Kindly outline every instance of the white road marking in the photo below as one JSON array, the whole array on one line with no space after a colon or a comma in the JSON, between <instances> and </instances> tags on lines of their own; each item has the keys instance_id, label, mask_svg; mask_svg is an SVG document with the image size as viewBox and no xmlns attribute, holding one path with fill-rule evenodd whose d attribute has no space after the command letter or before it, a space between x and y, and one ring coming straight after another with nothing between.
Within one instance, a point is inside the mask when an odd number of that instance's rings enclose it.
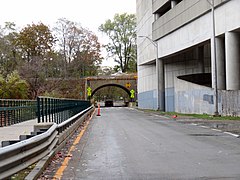
<instances>
[{"instance_id":1,"label":"white road marking","mask_svg":"<svg viewBox=\"0 0 240 180\"><path fill-rule=\"evenodd\" d=\"M166 119L171 119L169 118L164 116L153 114L155 117L158 117Z\"/></svg>"},{"instance_id":2,"label":"white road marking","mask_svg":"<svg viewBox=\"0 0 240 180\"><path fill-rule=\"evenodd\" d=\"M228 132L223 132L223 133L239 138L240 136L240 135ZM169 118L164 116L153 114L154 116L167 119L171 119ZM211 130L219 132L222 132L222 130L211 128ZM206 129L210 129L210 127L201 125L199 126ZM137 112L142 112L144 111L140 111L134 108L129 108L132 110L139 111ZM189 124L191 125L198 126L198 124L194 123Z\"/></svg>"},{"instance_id":3,"label":"white road marking","mask_svg":"<svg viewBox=\"0 0 240 180\"><path fill-rule=\"evenodd\" d=\"M238 138L240 135L228 132L224 132L224 133Z\"/></svg>"},{"instance_id":4,"label":"white road marking","mask_svg":"<svg viewBox=\"0 0 240 180\"><path fill-rule=\"evenodd\" d=\"M216 129L211 129L211 130L219 132L222 132L222 130Z\"/></svg>"},{"instance_id":5,"label":"white road marking","mask_svg":"<svg viewBox=\"0 0 240 180\"><path fill-rule=\"evenodd\" d=\"M222 130L218 129L211 128L211 130L219 132L222 132L224 133L235 137L238 138L240 137L240 135L229 132L224 132ZM209 129L211 127L203 126L198 126L206 129ZM190 125L199 125L194 123L193 123Z\"/></svg>"},{"instance_id":6,"label":"white road marking","mask_svg":"<svg viewBox=\"0 0 240 180\"><path fill-rule=\"evenodd\" d=\"M203 128L209 129L209 127L205 126L199 126Z\"/></svg>"}]
</instances>

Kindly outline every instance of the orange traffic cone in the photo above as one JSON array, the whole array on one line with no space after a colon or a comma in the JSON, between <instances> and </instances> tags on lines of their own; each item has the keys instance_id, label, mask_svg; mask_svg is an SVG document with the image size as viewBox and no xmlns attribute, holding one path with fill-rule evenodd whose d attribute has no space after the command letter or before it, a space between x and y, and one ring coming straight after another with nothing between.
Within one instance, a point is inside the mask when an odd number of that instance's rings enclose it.
<instances>
[{"instance_id":1,"label":"orange traffic cone","mask_svg":"<svg viewBox=\"0 0 240 180\"><path fill-rule=\"evenodd\" d=\"M97 116L101 116L100 113L100 104L98 104L98 109Z\"/></svg>"},{"instance_id":2,"label":"orange traffic cone","mask_svg":"<svg viewBox=\"0 0 240 180\"><path fill-rule=\"evenodd\" d=\"M177 118L177 115L174 115L171 117L176 118Z\"/></svg>"}]
</instances>

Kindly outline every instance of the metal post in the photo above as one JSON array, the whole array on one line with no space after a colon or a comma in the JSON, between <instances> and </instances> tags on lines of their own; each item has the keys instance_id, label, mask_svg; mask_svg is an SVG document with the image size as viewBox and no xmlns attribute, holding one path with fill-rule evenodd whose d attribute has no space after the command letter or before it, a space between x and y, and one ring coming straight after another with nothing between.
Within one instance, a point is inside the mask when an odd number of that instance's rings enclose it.
<instances>
[{"instance_id":1,"label":"metal post","mask_svg":"<svg viewBox=\"0 0 240 180\"><path fill-rule=\"evenodd\" d=\"M37 97L37 115L38 123L42 122L41 121L40 115L41 115L40 103L40 99L41 98Z\"/></svg>"},{"instance_id":2,"label":"metal post","mask_svg":"<svg viewBox=\"0 0 240 180\"><path fill-rule=\"evenodd\" d=\"M7 126L7 112L6 114L7 110L5 110L4 110L4 126ZM6 100L4 100L3 103L3 107L6 109Z\"/></svg>"},{"instance_id":3,"label":"metal post","mask_svg":"<svg viewBox=\"0 0 240 180\"><path fill-rule=\"evenodd\" d=\"M17 112L17 123L20 122L21 116L21 108L19 108ZM17 106L20 107L21 107L21 100L17 101Z\"/></svg>"},{"instance_id":4,"label":"metal post","mask_svg":"<svg viewBox=\"0 0 240 180\"><path fill-rule=\"evenodd\" d=\"M210 0L207 0L211 7L212 21L212 27L211 48L212 54L211 52L211 57L213 61L212 65L213 65L212 69L213 79L212 77L213 82L214 96L214 102L215 110L214 114L215 116L219 116L218 105L218 93L217 76L217 68L216 51L216 40L215 23L215 13L214 0L212 0L210 3Z\"/></svg>"},{"instance_id":5,"label":"metal post","mask_svg":"<svg viewBox=\"0 0 240 180\"><path fill-rule=\"evenodd\" d=\"M153 41L151 42L154 42L156 49L156 71L157 85L157 93L156 91L157 99L157 110L161 110L160 107L160 92L159 94L160 86L159 88L160 84L160 80L159 73L160 72L159 67L158 51L158 43Z\"/></svg>"}]
</instances>

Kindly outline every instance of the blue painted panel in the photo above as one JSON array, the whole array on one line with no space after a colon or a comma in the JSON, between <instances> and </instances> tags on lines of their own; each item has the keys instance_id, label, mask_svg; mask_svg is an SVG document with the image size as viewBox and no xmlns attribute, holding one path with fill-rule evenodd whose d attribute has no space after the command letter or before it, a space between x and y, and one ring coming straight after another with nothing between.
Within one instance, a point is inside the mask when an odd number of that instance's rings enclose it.
<instances>
[{"instance_id":1,"label":"blue painted panel","mask_svg":"<svg viewBox=\"0 0 240 180\"><path fill-rule=\"evenodd\" d=\"M154 92L156 91L148 91L140 93L138 95L138 107L144 109L156 109L157 105L156 107L156 97L154 97Z\"/></svg>"},{"instance_id":2,"label":"blue painted panel","mask_svg":"<svg viewBox=\"0 0 240 180\"><path fill-rule=\"evenodd\" d=\"M203 94L203 101L206 101L210 104L214 104L213 99L213 95L205 94Z\"/></svg>"},{"instance_id":3,"label":"blue painted panel","mask_svg":"<svg viewBox=\"0 0 240 180\"><path fill-rule=\"evenodd\" d=\"M173 87L171 88L166 88L165 91L165 107L166 107L165 111L168 112L174 112L175 110L175 102L174 97L175 99L174 94L174 89Z\"/></svg>"}]
</instances>

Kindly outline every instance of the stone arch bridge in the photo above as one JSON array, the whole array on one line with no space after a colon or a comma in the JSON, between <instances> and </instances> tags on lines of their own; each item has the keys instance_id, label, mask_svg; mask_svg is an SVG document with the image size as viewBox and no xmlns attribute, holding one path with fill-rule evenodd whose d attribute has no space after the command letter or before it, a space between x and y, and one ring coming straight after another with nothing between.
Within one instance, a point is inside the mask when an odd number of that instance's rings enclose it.
<instances>
[{"instance_id":1,"label":"stone arch bridge","mask_svg":"<svg viewBox=\"0 0 240 180\"><path fill-rule=\"evenodd\" d=\"M122 89L128 93L129 97L130 98L134 100L132 101L136 101L137 97L137 75L135 74L120 74L122 75L103 76L97 76L87 77L85 80L85 99L87 99L89 97L93 97L94 94L99 90L105 87L112 86L118 87Z\"/></svg>"}]
</instances>

